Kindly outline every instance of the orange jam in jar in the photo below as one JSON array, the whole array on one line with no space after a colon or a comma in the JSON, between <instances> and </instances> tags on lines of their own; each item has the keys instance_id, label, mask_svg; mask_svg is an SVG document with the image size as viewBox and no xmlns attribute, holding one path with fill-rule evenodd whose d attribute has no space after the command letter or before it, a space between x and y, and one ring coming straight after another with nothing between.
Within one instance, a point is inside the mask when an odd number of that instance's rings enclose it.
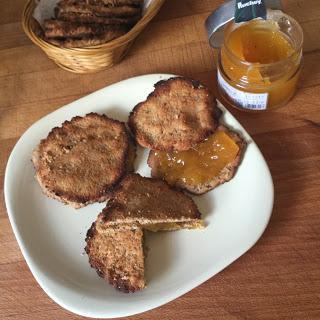
<instances>
[{"instance_id":1,"label":"orange jam in jar","mask_svg":"<svg viewBox=\"0 0 320 320\"><path fill-rule=\"evenodd\" d=\"M232 22L227 25L224 36L224 42L221 48L218 60L218 81L220 94L223 100L236 107L245 110L251 110L255 111L272 109L283 105L287 103L295 93L300 72L302 59L302 48L303 36L302 29L296 21L282 12L270 10L268 13L267 20L259 19L255 19L248 22L240 23L236 24Z\"/></svg>"},{"instance_id":2,"label":"orange jam in jar","mask_svg":"<svg viewBox=\"0 0 320 320\"><path fill-rule=\"evenodd\" d=\"M155 151L154 155L156 158L159 165L159 175L163 178L170 184L174 184L179 181L189 184L194 185L206 183L210 181L215 177L230 163L235 159L239 152L239 146L229 134L223 131L218 130L201 143L186 151L175 151L171 152L159 151Z\"/></svg>"}]
</instances>

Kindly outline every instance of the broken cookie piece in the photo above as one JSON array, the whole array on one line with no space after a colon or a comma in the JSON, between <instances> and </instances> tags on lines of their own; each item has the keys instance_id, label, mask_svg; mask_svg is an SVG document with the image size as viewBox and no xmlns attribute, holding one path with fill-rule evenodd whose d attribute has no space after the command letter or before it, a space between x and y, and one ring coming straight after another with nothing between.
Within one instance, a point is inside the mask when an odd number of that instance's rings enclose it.
<instances>
[{"instance_id":1,"label":"broken cookie piece","mask_svg":"<svg viewBox=\"0 0 320 320\"><path fill-rule=\"evenodd\" d=\"M91 267L95 268L99 276L103 278L120 291L125 292L134 292L145 288L144 269L143 232L140 228L125 229L117 228L101 228L101 224L105 223L100 213L97 220L91 227L87 233L85 250L88 255Z\"/></svg>"},{"instance_id":2,"label":"broken cookie piece","mask_svg":"<svg viewBox=\"0 0 320 320\"><path fill-rule=\"evenodd\" d=\"M200 213L192 199L181 192L171 188L164 181L143 177L137 174L128 174L113 193L108 203L87 232L86 245L85 251L88 255L91 267L95 268L99 275L122 292L133 292L145 288L144 267L143 230L156 231L171 231L186 228L190 229L203 228L203 224Z\"/></svg>"}]
</instances>

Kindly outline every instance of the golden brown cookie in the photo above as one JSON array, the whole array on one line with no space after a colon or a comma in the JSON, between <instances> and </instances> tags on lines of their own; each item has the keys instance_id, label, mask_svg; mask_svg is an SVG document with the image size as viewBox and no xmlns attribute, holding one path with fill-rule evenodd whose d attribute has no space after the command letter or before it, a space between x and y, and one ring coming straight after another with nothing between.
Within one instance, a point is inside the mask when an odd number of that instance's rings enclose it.
<instances>
[{"instance_id":1,"label":"golden brown cookie","mask_svg":"<svg viewBox=\"0 0 320 320\"><path fill-rule=\"evenodd\" d=\"M214 98L206 87L196 81L180 77L176 77L165 81L161 81L155 84L155 89L144 102L139 103L132 111L129 118L129 126L134 135L136 140L141 146L155 150L163 150L167 151L178 150L187 150L207 137L216 130L217 122L215 119L215 113L216 103Z\"/></svg>"},{"instance_id":2,"label":"golden brown cookie","mask_svg":"<svg viewBox=\"0 0 320 320\"><path fill-rule=\"evenodd\" d=\"M95 113L91 113L83 117L78 116L66 121L59 127L52 129L47 138L43 139L33 153L32 159L36 172L36 178L46 195L77 208L82 207L90 203L104 201L109 198L110 191L128 171L128 168L132 169L132 164L127 161L133 162L134 147L130 147L131 139L124 123Z\"/></svg>"}]
</instances>

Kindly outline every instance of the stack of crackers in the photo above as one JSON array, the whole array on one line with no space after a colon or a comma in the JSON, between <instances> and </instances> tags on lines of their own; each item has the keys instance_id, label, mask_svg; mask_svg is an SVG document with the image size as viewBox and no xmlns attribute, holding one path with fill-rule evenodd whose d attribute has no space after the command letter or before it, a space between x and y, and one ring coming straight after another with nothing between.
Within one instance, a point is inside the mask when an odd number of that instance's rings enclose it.
<instances>
[{"instance_id":1,"label":"stack of crackers","mask_svg":"<svg viewBox=\"0 0 320 320\"><path fill-rule=\"evenodd\" d=\"M44 34L45 40L57 46L69 48L80 47L84 47L102 44L112 40L121 36L128 32L137 22L141 18L142 10L143 0L62 0L57 3L55 10L55 17L44 21Z\"/></svg>"}]
</instances>

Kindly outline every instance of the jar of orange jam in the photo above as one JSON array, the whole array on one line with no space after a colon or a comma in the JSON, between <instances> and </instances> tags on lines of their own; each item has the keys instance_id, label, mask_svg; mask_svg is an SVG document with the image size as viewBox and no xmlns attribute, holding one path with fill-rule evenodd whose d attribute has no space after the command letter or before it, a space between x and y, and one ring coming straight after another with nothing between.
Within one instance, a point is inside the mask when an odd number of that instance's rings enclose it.
<instances>
[{"instance_id":1,"label":"jar of orange jam","mask_svg":"<svg viewBox=\"0 0 320 320\"><path fill-rule=\"evenodd\" d=\"M226 102L237 108L250 111L270 110L285 105L292 97L296 90L302 62L302 53L303 33L299 24L291 17L278 10L268 10L266 20L260 18L240 23L229 22L224 31L224 39L218 55L217 67L218 87L222 102Z\"/></svg>"}]
</instances>

